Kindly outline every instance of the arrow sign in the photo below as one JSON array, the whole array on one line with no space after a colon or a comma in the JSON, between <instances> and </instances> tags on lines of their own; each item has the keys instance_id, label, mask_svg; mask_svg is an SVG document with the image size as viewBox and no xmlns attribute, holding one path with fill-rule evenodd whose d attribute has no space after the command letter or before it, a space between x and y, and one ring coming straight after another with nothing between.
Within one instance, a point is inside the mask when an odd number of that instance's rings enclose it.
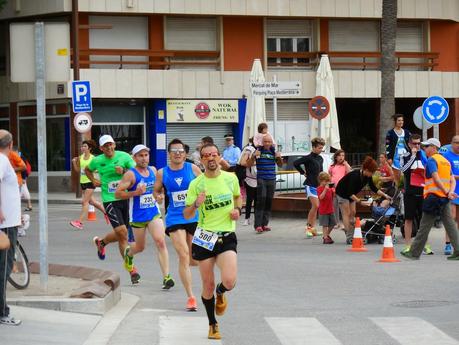
<instances>
[{"instance_id":1,"label":"arrow sign","mask_svg":"<svg viewBox=\"0 0 459 345\"><path fill-rule=\"evenodd\" d=\"M262 83L254 82L251 83L252 95L256 96L275 97L284 97L299 96L301 93L301 81L284 81L276 82L272 82L260 82Z\"/></svg>"},{"instance_id":2,"label":"arrow sign","mask_svg":"<svg viewBox=\"0 0 459 345\"><path fill-rule=\"evenodd\" d=\"M423 101L422 112L423 116L426 121L432 124L439 124L445 121L449 114L449 106L447 101L443 98L439 96L432 96Z\"/></svg>"}]
</instances>

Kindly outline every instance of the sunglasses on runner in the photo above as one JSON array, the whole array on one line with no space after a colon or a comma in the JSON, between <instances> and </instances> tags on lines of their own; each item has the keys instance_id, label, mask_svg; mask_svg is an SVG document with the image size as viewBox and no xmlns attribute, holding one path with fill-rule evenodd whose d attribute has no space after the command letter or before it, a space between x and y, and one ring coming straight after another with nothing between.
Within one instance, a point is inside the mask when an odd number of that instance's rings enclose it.
<instances>
[{"instance_id":1,"label":"sunglasses on runner","mask_svg":"<svg viewBox=\"0 0 459 345\"><path fill-rule=\"evenodd\" d=\"M182 154L186 151L183 149L175 148L171 148L169 151L170 153L175 154Z\"/></svg>"},{"instance_id":2,"label":"sunglasses on runner","mask_svg":"<svg viewBox=\"0 0 459 345\"><path fill-rule=\"evenodd\" d=\"M217 158L219 155L219 153L215 152L208 152L210 153L205 153L201 154L201 158L206 159L208 159L212 157L213 158Z\"/></svg>"}]
</instances>

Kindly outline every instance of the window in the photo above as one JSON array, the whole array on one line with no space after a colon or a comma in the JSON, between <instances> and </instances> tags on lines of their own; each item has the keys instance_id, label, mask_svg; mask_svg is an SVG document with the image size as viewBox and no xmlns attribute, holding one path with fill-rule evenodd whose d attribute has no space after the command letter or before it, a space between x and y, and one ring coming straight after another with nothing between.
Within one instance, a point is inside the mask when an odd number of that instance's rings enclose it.
<instances>
[{"instance_id":1,"label":"window","mask_svg":"<svg viewBox=\"0 0 459 345\"><path fill-rule=\"evenodd\" d=\"M268 52L280 52L285 53L310 52L310 37L268 37L267 48ZM310 63L308 58L288 57L268 57L268 65L273 66L284 66L295 67Z\"/></svg>"}]
</instances>

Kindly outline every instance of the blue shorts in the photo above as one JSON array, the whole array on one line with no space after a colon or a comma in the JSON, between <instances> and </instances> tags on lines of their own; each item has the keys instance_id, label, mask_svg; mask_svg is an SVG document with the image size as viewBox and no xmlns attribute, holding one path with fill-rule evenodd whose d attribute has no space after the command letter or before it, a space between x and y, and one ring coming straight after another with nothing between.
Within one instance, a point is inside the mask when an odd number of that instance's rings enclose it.
<instances>
[{"instance_id":1,"label":"blue shorts","mask_svg":"<svg viewBox=\"0 0 459 345\"><path fill-rule=\"evenodd\" d=\"M459 197L457 198L456 198L450 201L452 204L457 205L459 206Z\"/></svg>"},{"instance_id":2,"label":"blue shorts","mask_svg":"<svg viewBox=\"0 0 459 345\"><path fill-rule=\"evenodd\" d=\"M312 187L312 186L305 185L305 191L307 198L312 197L318 198L317 189L316 187Z\"/></svg>"}]
</instances>

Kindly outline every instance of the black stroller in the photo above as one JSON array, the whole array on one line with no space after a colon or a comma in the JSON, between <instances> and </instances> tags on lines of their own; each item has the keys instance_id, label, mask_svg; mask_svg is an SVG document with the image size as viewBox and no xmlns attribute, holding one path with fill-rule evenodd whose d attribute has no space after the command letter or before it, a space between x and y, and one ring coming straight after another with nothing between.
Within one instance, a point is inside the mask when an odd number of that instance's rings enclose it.
<instances>
[{"instance_id":1,"label":"black stroller","mask_svg":"<svg viewBox=\"0 0 459 345\"><path fill-rule=\"evenodd\" d=\"M385 231L386 225L390 225L392 237L394 243L396 242L393 228L397 226L403 229L404 219L401 208L403 204L403 196L400 190L396 190L390 204L386 206L381 206L381 202L374 201L371 206L372 210L372 219L367 219L362 227L362 236L365 243L377 243L381 244L384 243Z\"/></svg>"}]
</instances>

